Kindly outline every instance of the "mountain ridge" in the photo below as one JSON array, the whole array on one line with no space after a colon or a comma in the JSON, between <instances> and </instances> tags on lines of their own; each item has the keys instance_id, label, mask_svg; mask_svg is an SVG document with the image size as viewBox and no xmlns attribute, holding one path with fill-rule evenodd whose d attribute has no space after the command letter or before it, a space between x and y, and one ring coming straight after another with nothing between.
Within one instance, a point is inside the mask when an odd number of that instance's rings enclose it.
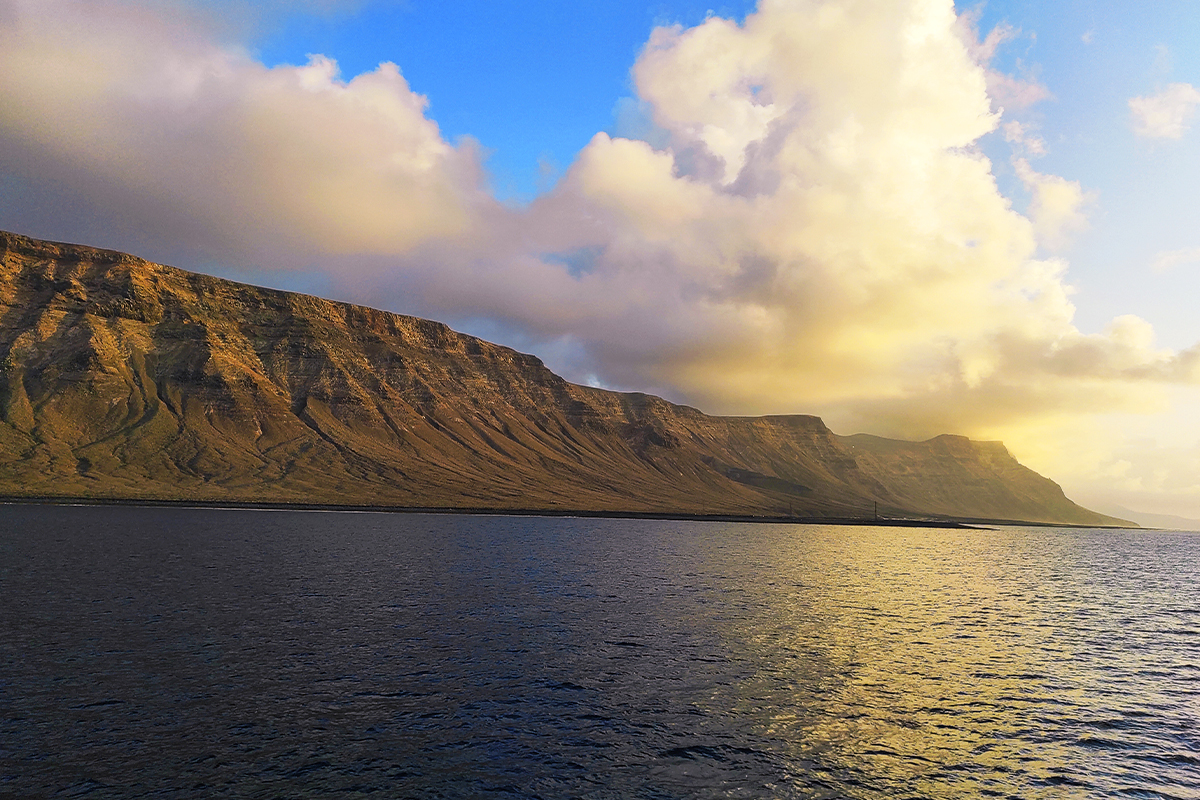
<instances>
[{"instance_id":1,"label":"mountain ridge","mask_svg":"<svg viewBox=\"0 0 1200 800\"><path fill-rule=\"evenodd\" d=\"M287 503L359 506L861 518L878 512L887 516L1001 520L1100 525L1125 524L1072 503L1055 483L1020 465L1003 446L946 434L921 443L834 434L815 416L718 417L647 394L615 392L568 383L535 357L454 331L441 323L306 295L255 287L146 261L123 253L0 232L0 495Z\"/></svg>"}]
</instances>

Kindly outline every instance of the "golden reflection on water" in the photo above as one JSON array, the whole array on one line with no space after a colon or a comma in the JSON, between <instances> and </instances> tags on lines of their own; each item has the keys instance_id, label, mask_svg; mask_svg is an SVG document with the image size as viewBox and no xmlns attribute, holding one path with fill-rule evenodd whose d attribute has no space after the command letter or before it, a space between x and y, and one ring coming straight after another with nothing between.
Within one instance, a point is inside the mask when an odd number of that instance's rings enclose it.
<instances>
[{"instance_id":1,"label":"golden reflection on water","mask_svg":"<svg viewBox=\"0 0 1200 800\"><path fill-rule=\"evenodd\" d=\"M1172 714L1183 728L1200 721L1193 691L1186 702L1144 677L1164 655L1149 612L1179 604L1166 587L1153 585L1153 563L1131 570L1102 532L1030 531L936 531L878 528L798 528L785 549L776 538L756 552L753 536L735 583L745 588L743 597L727 599L711 620L721 632L728 652L748 654L744 680L712 690L709 706L754 719L763 738L779 743L792 761L785 769L803 796L830 796L851 786L870 796L957 797L991 794L1028 798L1097 795L1158 781L1168 797L1199 797L1200 792L1173 770L1112 757L1138 740L1125 732L1147 714ZM1164 736L1158 755L1188 763L1179 743ZM1167 606L1138 605L1149 596ZM1195 622L1194 607L1180 610Z\"/></svg>"},{"instance_id":2,"label":"golden reflection on water","mask_svg":"<svg viewBox=\"0 0 1200 800\"><path fill-rule=\"evenodd\" d=\"M174 509L27 508L7 511L10 530L0 529L0 581L12 602L0 616L8 635L0 636L0 762L0 784L13 796L193 796L284 796L698 798L1200 798L1200 536L1118 531L897 529L636 521L235 512ZM117 786L118 771L146 790Z\"/></svg>"}]
</instances>

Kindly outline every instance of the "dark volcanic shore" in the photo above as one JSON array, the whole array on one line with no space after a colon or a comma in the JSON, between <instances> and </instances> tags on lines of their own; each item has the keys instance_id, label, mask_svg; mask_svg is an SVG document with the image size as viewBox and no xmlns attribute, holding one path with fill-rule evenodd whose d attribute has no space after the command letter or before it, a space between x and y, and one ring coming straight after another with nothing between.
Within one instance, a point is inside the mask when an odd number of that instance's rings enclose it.
<instances>
[{"instance_id":1,"label":"dark volcanic shore","mask_svg":"<svg viewBox=\"0 0 1200 800\"><path fill-rule=\"evenodd\" d=\"M153 500L52 497L0 497L0 505L81 506L121 506L159 508L182 508L265 511L305 511L359 513L379 513L492 516L658 520L673 520L703 522L732 522L813 525L837 525L897 527L921 527L967 529L998 523L998 521L965 521L938 519L928 519L825 517L790 517L724 514L697 514L662 512L589 511L544 509L438 508L247 502L230 501L205 503L188 500ZM1020 524L1009 520L998 524ZM1025 523L1032 525L1045 525L1049 523Z\"/></svg>"},{"instance_id":2,"label":"dark volcanic shore","mask_svg":"<svg viewBox=\"0 0 1200 800\"><path fill-rule=\"evenodd\" d=\"M1126 524L1072 504L1056 484L1019 464L1001 444L943 435L925 442L901 442L869 436L836 436L814 416L716 417L645 394L611 392L567 383L533 357L453 331L440 323L292 293L253 287L150 263L125 254L0 233L0 495L11 497L541 513L843 520L916 517L1086 525Z\"/></svg>"}]
</instances>

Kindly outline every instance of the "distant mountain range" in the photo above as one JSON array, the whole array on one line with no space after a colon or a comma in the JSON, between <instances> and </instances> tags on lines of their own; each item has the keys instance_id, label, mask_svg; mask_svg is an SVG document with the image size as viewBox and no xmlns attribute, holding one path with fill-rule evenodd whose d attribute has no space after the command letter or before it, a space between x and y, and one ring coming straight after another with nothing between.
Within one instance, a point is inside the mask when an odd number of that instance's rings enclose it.
<instances>
[{"instance_id":1,"label":"distant mountain range","mask_svg":"<svg viewBox=\"0 0 1200 800\"><path fill-rule=\"evenodd\" d=\"M834 434L815 416L718 417L641 393L620 393L570 384L533 357L453 331L441 323L288 292L259 288L151 263L119 252L48 242L0 231L0 496L431 508L864 519L890 517L1112 525L1122 522L1071 503L1056 484L1019 464L1001 444L945 435L921 443Z\"/></svg>"},{"instance_id":2,"label":"distant mountain range","mask_svg":"<svg viewBox=\"0 0 1200 800\"><path fill-rule=\"evenodd\" d=\"M1200 520L1176 515L1162 514L1136 511L1115 504L1109 503L1106 510L1120 515L1120 518L1134 522L1140 526L1165 530L1192 531L1200 532Z\"/></svg>"}]
</instances>

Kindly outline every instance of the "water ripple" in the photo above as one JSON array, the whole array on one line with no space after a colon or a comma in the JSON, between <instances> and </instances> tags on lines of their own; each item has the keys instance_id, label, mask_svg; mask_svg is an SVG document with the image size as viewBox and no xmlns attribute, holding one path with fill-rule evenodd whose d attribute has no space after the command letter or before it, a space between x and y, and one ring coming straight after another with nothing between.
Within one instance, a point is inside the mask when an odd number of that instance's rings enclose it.
<instances>
[{"instance_id":1,"label":"water ripple","mask_svg":"<svg viewBox=\"0 0 1200 800\"><path fill-rule=\"evenodd\" d=\"M967 531L401 515L4 507L0 532L0 795L77 797L302 796L440 798L1014 798L1111 797L1200 799L1200 537L1186 534L1042 529Z\"/></svg>"}]
</instances>

